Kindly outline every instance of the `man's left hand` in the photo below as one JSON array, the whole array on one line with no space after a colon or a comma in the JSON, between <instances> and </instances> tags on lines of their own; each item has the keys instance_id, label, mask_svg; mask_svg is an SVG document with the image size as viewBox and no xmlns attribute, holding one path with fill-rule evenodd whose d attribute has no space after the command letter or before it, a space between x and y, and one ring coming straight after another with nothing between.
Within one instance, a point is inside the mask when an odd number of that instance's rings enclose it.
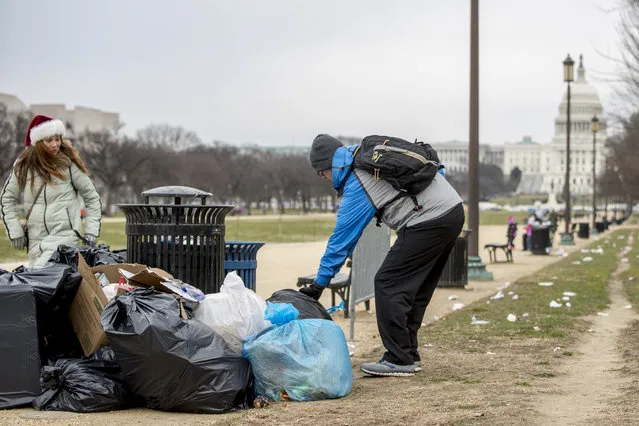
<instances>
[{"instance_id":1,"label":"man's left hand","mask_svg":"<svg viewBox=\"0 0 639 426\"><path fill-rule=\"evenodd\" d=\"M314 282L310 285L311 286L301 288L299 291L304 294L316 300L319 300L323 291L326 287L320 285Z\"/></svg>"}]
</instances>

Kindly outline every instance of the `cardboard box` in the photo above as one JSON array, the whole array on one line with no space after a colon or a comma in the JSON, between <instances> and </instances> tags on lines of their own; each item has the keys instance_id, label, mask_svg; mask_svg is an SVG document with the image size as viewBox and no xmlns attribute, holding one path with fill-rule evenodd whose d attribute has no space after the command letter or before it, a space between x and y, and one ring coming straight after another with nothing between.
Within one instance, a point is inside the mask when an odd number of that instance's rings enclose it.
<instances>
[{"instance_id":1,"label":"cardboard box","mask_svg":"<svg viewBox=\"0 0 639 426\"><path fill-rule=\"evenodd\" d=\"M104 273L108 279L110 283L117 283L121 276L120 269L135 274L140 273L138 272L149 270L166 279L168 278L172 278L172 275L160 269L154 268L148 268L147 266L139 264L111 264L109 265L102 265L91 268L91 273Z\"/></svg>"},{"instance_id":2,"label":"cardboard box","mask_svg":"<svg viewBox=\"0 0 639 426\"><path fill-rule=\"evenodd\" d=\"M104 273L111 283L117 283L122 275L121 270L128 276L127 280L130 285L141 287L153 287L160 291L180 296L179 292L162 285L164 281L174 277L163 270L138 264L115 264L105 265L89 268L81 254L78 254L78 269L83 278L70 310L70 318L76 334L86 356L91 355L102 346L108 345L108 341L101 324L101 315L108 301L95 274ZM185 319L186 315L180 302L182 314ZM118 291L119 295L124 291Z\"/></svg>"},{"instance_id":3,"label":"cardboard box","mask_svg":"<svg viewBox=\"0 0 639 426\"><path fill-rule=\"evenodd\" d=\"M101 324L101 316L107 301L101 286L98 282L94 274L88 266L81 254L78 253L78 270L83 278L70 309L70 319L84 353L87 356L91 355L101 347L108 344L106 336Z\"/></svg>"}]
</instances>

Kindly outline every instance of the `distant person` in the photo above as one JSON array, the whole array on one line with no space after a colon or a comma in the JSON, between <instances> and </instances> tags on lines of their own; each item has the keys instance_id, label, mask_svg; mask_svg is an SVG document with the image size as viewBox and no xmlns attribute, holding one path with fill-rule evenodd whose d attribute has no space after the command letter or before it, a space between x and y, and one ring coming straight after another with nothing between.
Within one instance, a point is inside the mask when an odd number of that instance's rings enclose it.
<instances>
[{"instance_id":1,"label":"distant person","mask_svg":"<svg viewBox=\"0 0 639 426\"><path fill-rule=\"evenodd\" d=\"M0 195L0 204L2 217L8 237L13 247L18 250L28 249L29 266L36 268L45 266L52 253L62 244L77 247L82 241L88 245L95 245L100 232L101 210L100 198L84 164L76 149L65 138L65 126L62 121L37 114L30 123L25 140L26 147L15 163ZM85 207L85 232L82 236L81 204L79 197L83 200ZM24 216L19 206L21 197L24 197Z\"/></svg>"},{"instance_id":2,"label":"distant person","mask_svg":"<svg viewBox=\"0 0 639 426\"><path fill-rule=\"evenodd\" d=\"M515 239L517 235L517 223L512 215L508 217L507 238L507 245L508 249L512 251L515 247Z\"/></svg>"},{"instance_id":3,"label":"distant person","mask_svg":"<svg viewBox=\"0 0 639 426\"><path fill-rule=\"evenodd\" d=\"M525 250L530 250L531 248L531 244L532 232L533 224L537 223L536 217L534 213L531 213L527 219L526 224L526 243L524 249Z\"/></svg>"},{"instance_id":4,"label":"distant person","mask_svg":"<svg viewBox=\"0 0 639 426\"><path fill-rule=\"evenodd\" d=\"M550 227L549 229L551 241L553 241L553 240L558 229L558 215L556 211L552 210L549 215L548 219L550 223Z\"/></svg>"},{"instance_id":5,"label":"distant person","mask_svg":"<svg viewBox=\"0 0 639 426\"><path fill-rule=\"evenodd\" d=\"M363 231L383 205L381 221L397 232L397 238L375 276L375 298L378 329L386 351L379 362L361 364L360 369L366 374L378 376L410 376L421 369L421 361L418 349L417 333L422 324L423 316L456 240L461 231L465 219L461 198L441 174L436 173L430 185L415 196L416 200L403 196L388 182L360 169L352 168L356 146L345 146L332 136L320 134L313 141L310 154L311 165L320 177L329 181L338 192L343 193L334 230L329 240L314 283L299 291L317 300L354 249Z\"/></svg>"}]
</instances>

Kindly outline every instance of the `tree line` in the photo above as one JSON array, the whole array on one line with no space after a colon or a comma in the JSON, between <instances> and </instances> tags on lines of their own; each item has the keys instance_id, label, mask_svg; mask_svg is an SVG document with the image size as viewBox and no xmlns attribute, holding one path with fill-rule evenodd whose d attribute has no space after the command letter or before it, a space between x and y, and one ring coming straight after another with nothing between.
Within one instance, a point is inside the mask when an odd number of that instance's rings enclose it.
<instances>
[{"instance_id":1,"label":"tree line","mask_svg":"<svg viewBox=\"0 0 639 426\"><path fill-rule=\"evenodd\" d=\"M119 203L140 203L142 191L157 187L169 185L189 186L212 193L211 203L236 205L250 214L252 209L259 208L271 211L273 205L283 214L292 207L306 212L312 209L327 211L335 205L335 192L330 185L318 178L312 169L307 155L278 153L258 146L239 147L219 142L204 144L195 133L178 126L162 125L151 125L137 132L135 136L127 136L117 131L87 132L73 132L72 143L80 153L88 168L102 198L104 211L108 214L117 210L114 206ZM26 130L32 117L29 112L11 113L4 105L0 104L0 171L2 181L6 180L14 163L24 148Z\"/></svg>"},{"instance_id":2,"label":"tree line","mask_svg":"<svg viewBox=\"0 0 639 426\"><path fill-rule=\"evenodd\" d=\"M71 128L72 142L82 156L101 194L105 213L109 214L117 210L115 204L140 202L142 191L160 186L173 185L190 186L213 194L211 202L222 204L232 204L249 214L256 208L271 212L274 206L281 214L292 208L305 212L312 210L328 211L336 205L335 192L330 184L316 177L306 154L287 154L256 146L239 147L217 141L210 144L204 144L196 134L181 127L164 124L151 124L130 137L118 131L78 132ZM0 103L0 149L7 155L0 156L0 178L6 179L16 158L24 148L24 139L31 116L28 112L11 113ZM480 169L482 198L506 194L516 189L517 183L505 182L502 171L498 166L481 164ZM447 178L462 196L467 192L467 175L463 173L453 174L448 173ZM337 136L347 145L360 143L360 138Z\"/></svg>"}]
</instances>

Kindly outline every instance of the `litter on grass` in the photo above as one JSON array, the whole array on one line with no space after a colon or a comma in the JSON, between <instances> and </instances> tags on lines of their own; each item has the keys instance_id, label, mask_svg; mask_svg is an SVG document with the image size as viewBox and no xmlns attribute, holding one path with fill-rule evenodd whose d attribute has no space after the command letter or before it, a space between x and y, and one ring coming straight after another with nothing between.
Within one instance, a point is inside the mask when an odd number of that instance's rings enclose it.
<instances>
[{"instance_id":1,"label":"litter on grass","mask_svg":"<svg viewBox=\"0 0 639 426\"><path fill-rule=\"evenodd\" d=\"M517 316L513 314L508 314L507 319L510 322L516 322L517 320Z\"/></svg>"},{"instance_id":2,"label":"litter on grass","mask_svg":"<svg viewBox=\"0 0 639 426\"><path fill-rule=\"evenodd\" d=\"M563 296L566 296L573 297L577 295L576 293L568 291L564 291L566 292L563 292Z\"/></svg>"},{"instance_id":3,"label":"litter on grass","mask_svg":"<svg viewBox=\"0 0 639 426\"><path fill-rule=\"evenodd\" d=\"M538 285L541 286L553 286L553 282L539 282Z\"/></svg>"},{"instance_id":4,"label":"litter on grass","mask_svg":"<svg viewBox=\"0 0 639 426\"><path fill-rule=\"evenodd\" d=\"M454 311L462 309L465 305L462 303L457 303L453 305L452 310Z\"/></svg>"},{"instance_id":5,"label":"litter on grass","mask_svg":"<svg viewBox=\"0 0 639 426\"><path fill-rule=\"evenodd\" d=\"M562 303L559 303L553 300L549 303L549 307L554 308L558 308L562 307Z\"/></svg>"},{"instance_id":6,"label":"litter on grass","mask_svg":"<svg viewBox=\"0 0 639 426\"><path fill-rule=\"evenodd\" d=\"M477 317L477 315L473 315L471 319L471 324L476 325L482 325L490 323L488 322L490 321L483 320L479 320Z\"/></svg>"},{"instance_id":7,"label":"litter on grass","mask_svg":"<svg viewBox=\"0 0 639 426\"><path fill-rule=\"evenodd\" d=\"M504 294L503 291L500 290L500 291L490 298L490 299L495 300L499 299L504 298Z\"/></svg>"}]
</instances>

